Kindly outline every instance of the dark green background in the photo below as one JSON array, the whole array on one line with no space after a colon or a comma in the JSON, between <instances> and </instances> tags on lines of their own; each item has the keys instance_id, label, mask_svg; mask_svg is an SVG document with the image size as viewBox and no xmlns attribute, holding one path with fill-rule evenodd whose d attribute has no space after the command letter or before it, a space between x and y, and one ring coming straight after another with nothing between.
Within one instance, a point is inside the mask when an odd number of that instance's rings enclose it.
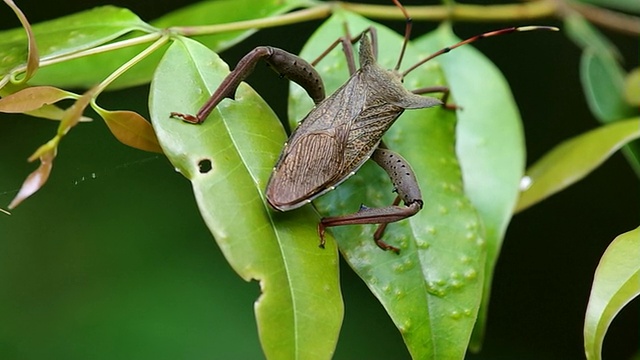
<instances>
[{"instance_id":1,"label":"dark green background","mask_svg":"<svg viewBox=\"0 0 640 360\"><path fill-rule=\"evenodd\" d=\"M0 215L0 359L139 359L262 358L253 317L253 302L260 293L257 283L244 283L227 264L198 214L188 181L176 172L164 157L124 147L113 138L102 121L78 125L64 138L48 185L14 211L12 216ZM638 226L638 181L619 153L585 180L513 219L496 272L486 344L482 353L468 358L582 359L582 325L593 272L604 249L615 236ZM476 44L506 73L524 118L530 163L562 140L597 126L583 99L578 76L579 50L564 37L530 34L490 40ZM376 300L345 264L341 264L346 316L335 359L396 359L409 357L399 334ZM0 115L0 207L6 207L35 165L26 162L27 156L54 135L57 123L22 116ZM151 20L186 3L177 1L149 2L128 1L91 3L77 0L54 3L33 1L18 3L33 23L108 3L130 8L145 20ZM638 350L638 303L636 299L615 320L605 340L605 359L625 359ZM264 30L222 56L232 64L256 45L269 44L297 52L318 22L296 27L291 37L291 28ZM248 80L284 117L287 85L267 70L261 70ZM147 86L102 95L98 102L106 109L130 109L146 115ZM608 33L625 52L627 70L638 64L637 39ZM456 28L463 37L505 25L462 25ZM2 29L18 26L18 22L6 7L1 8ZM435 24L416 24L416 37ZM388 24L401 32L404 24L394 21Z\"/></svg>"}]
</instances>

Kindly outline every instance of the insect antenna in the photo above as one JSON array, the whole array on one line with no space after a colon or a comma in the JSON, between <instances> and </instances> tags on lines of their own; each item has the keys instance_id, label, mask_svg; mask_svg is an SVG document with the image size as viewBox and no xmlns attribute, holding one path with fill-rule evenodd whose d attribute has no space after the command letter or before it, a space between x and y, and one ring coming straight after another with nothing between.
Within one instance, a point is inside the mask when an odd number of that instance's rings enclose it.
<instances>
[{"instance_id":1,"label":"insect antenna","mask_svg":"<svg viewBox=\"0 0 640 360\"><path fill-rule=\"evenodd\" d=\"M410 36L412 28L412 19L402 4L397 0L392 0L397 7L401 10L406 20L404 39L401 51L396 65L394 68L395 71L398 71L401 65Z\"/></svg>"},{"instance_id":2,"label":"insect antenna","mask_svg":"<svg viewBox=\"0 0 640 360\"><path fill-rule=\"evenodd\" d=\"M403 77L409 73L430 60L443 54L447 53L456 48L488 37L497 36L516 32L533 31L541 30L548 31L559 31L558 27L546 26L524 26L520 27L511 27L480 34L461 41L451 46L442 49L428 56L406 70L402 74Z\"/></svg>"}]
</instances>

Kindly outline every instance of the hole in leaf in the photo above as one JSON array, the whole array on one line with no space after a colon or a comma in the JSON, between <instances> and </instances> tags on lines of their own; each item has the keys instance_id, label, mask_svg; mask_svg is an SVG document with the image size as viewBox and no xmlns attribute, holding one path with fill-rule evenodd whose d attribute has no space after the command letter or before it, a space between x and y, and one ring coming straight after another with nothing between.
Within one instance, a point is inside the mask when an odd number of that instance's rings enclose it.
<instances>
[{"instance_id":1,"label":"hole in leaf","mask_svg":"<svg viewBox=\"0 0 640 360\"><path fill-rule=\"evenodd\" d=\"M212 164L211 160L207 159L203 159L198 162L199 172L203 174L205 174L212 170Z\"/></svg>"}]
</instances>

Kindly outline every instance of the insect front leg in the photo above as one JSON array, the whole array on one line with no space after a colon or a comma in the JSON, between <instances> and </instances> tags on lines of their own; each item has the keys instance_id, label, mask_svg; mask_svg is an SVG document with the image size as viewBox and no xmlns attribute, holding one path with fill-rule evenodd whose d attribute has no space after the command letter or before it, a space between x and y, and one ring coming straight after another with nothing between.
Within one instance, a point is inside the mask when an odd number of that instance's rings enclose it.
<instances>
[{"instance_id":1,"label":"insect front leg","mask_svg":"<svg viewBox=\"0 0 640 360\"><path fill-rule=\"evenodd\" d=\"M399 249L386 243L381 239L382 233L386 224L404 219L412 216L422 209L423 203L420 189L413 171L407 161L398 154L388 149L377 148L371 158L387 172L391 179L398 196L392 205L380 208L371 208L363 206L355 213L346 215L323 218L317 227L321 238L321 245L323 247L325 227L359 224L382 224L374 235L375 242L382 250L391 250L399 254ZM399 206L400 201L404 202L404 206Z\"/></svg>"},{"instance_id":2,"label":"insect front leg","mask_svg":"<svg viewBox=\"0 0 640 360\"><path fill-rule=\"evenodd\" d=\"M205 104L201 108L196 115L192 115L174 112L171 113L171 117L179 118L186 122L197 124L202 123L216 106L225 98L229 98L233 99L238 86L243 81L253 72L258 61L263 60L272 68L282 76L297 83L304 88L312 99L316 104L320 103L325 97L324 85L320 76L311 64L299 57L281 49L267 46L260 46L251 51L240 60L234 69L227 76Z\"/></svg>"}]
</instances>

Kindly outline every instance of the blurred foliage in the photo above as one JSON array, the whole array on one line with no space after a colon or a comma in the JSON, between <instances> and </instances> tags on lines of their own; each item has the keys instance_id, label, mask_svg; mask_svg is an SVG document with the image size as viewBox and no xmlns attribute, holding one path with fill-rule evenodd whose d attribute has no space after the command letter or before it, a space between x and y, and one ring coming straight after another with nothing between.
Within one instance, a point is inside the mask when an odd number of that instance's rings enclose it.
<instances>
[{"instance_id":1,"label":"blurred foliage","mask_svg":"<svg viewBox=\"0 0 640 360\"><path fill-rule=\"evenodd\" d=\"M239 89L236 103L223 105L201 128L168 119L170 111L196 111L229 71L204 45L217 52L241 43L260 29L331 17L310 37L300 56L311 60L344 31L338 23L347 23L352 35L371 25L378 28L382 65L392 68L403 39L382 26L352 12L401 19L403 15L392 6L345 4L345 10L322 2L261 0L241 7L236 0L198 2L148 23L124 7L104 6L29 26L28 19L11 1L5 1L19 17L24 27L0 32L0 112L26 114L59 121L53 137L31 153L29 161L40 160L40 166L27 177L19 191L0 191L14 197L8 207L15 215L0 214L3 254L0 260L0 303L6 323L0 328L0 352L12 358L72 358L130 356L161 358L218 356L259 357L258 336L268 358L344 358L349 352L342 341L368 343L377 336L389 349L372 345L372 357L463 358L466 347L479 351L491 320L487 310L494 270L513 212L535 204L591 173L621 146L630 166L640 176L638 137L639 120L634 85L638 79L615 45L596 25L637 38L640 31L639 7L628 1L592 1L588 4L544 1L481 7L463 4L422 6L408 9L416 22L441 13L442 27L409 43L405 65L457 41L447 20L518 21L553 17L564 24L565 33L582 51L579 68L584 100L595 118L605 124L586 133L571 128L565 141L525 172L523 126L508 85L496 67L469 46L434 60L406 79L407 88L448 84L453 102L461 106L455 113L437 109L406 113L387 135L386 142L412 162L425 194L425 209L412 219L388 226L387 239L403 248L400 256L378 250L370 239L372 227L352 226L333 230L342 256L384 306L408 348L402 351L400 337L376 334L377 323L390 321L378 308L374 317L357 319L360 338L349 333L349 314L341 331L343 293L347 309L352 299L339 287L338 255L331 240L326 251L318 249L315 228L319 217L311 206L283 215L269 210L262 191L285 136L284 128L295 125L310 107L297 85L291 86L290 124L280 124L266 104L248 88ZM639 294L624 276L637 276L640 261L623 249L637 240L627 225L608 249L594 280L585 327L584 350L590 358L599 358L605 334L614 316ZM380 171L369 166L316 204L321 215L351 213L361 204L384 206L392 200L390 185ZM18 205L50 182L49 187L61 186L54 173L72 170L83 156L92 165L101 151L107 175L101 186L113 189L112 193L85 184L104 178L100 170L76 176L69 195L41 190L38 198ZM32 139L47 139L46 127L31 120L14 121L1 132L6 159L20 159L27 144L10 134L21 130ZM152 81L149 107L153 128L139 102L135 110L104 110L111 107L127 108L127 98L98 107L110 97L104 90L124 89ZM348 77L342 52L338 48L317 66L331 92ZM200 216L184 183L161 156L128 149L111 150L107 129L122 143L138 149L167 155L172 167L191 181ZM244 280L261 280L261 294L216 273L228 272L220 254ZM99 136L84 126L91 108L106 124ZM156 165L162 181L139 179L136 168ZM27 171L24 165L3 160L3 171ZM208 245L209 234L198 219L201 215L222 251ZM554 81L537 78L534 87L564 87ZM249 309L251 299L256 299L257 333ZM607 270L607 264L628 263L624 272ZM596 297L607 304L604 311L592 310ZM210 159L213 172L200 169L202 159ZM242 295L245 303L235 302L228 291ZM87 233L93 234L86 245L77 242ZM65 152L78 141L84 150ZM76 219L80 214L91 214L91 221ZM633 190L622 190L625 197L633 197ZM163 299L154 304L151 293ZM23 243L23 236L39 241ZM210 130L216 137L200 136ZM171 253L171 264L162 265Z\"/></svg>"}]
</instances>

